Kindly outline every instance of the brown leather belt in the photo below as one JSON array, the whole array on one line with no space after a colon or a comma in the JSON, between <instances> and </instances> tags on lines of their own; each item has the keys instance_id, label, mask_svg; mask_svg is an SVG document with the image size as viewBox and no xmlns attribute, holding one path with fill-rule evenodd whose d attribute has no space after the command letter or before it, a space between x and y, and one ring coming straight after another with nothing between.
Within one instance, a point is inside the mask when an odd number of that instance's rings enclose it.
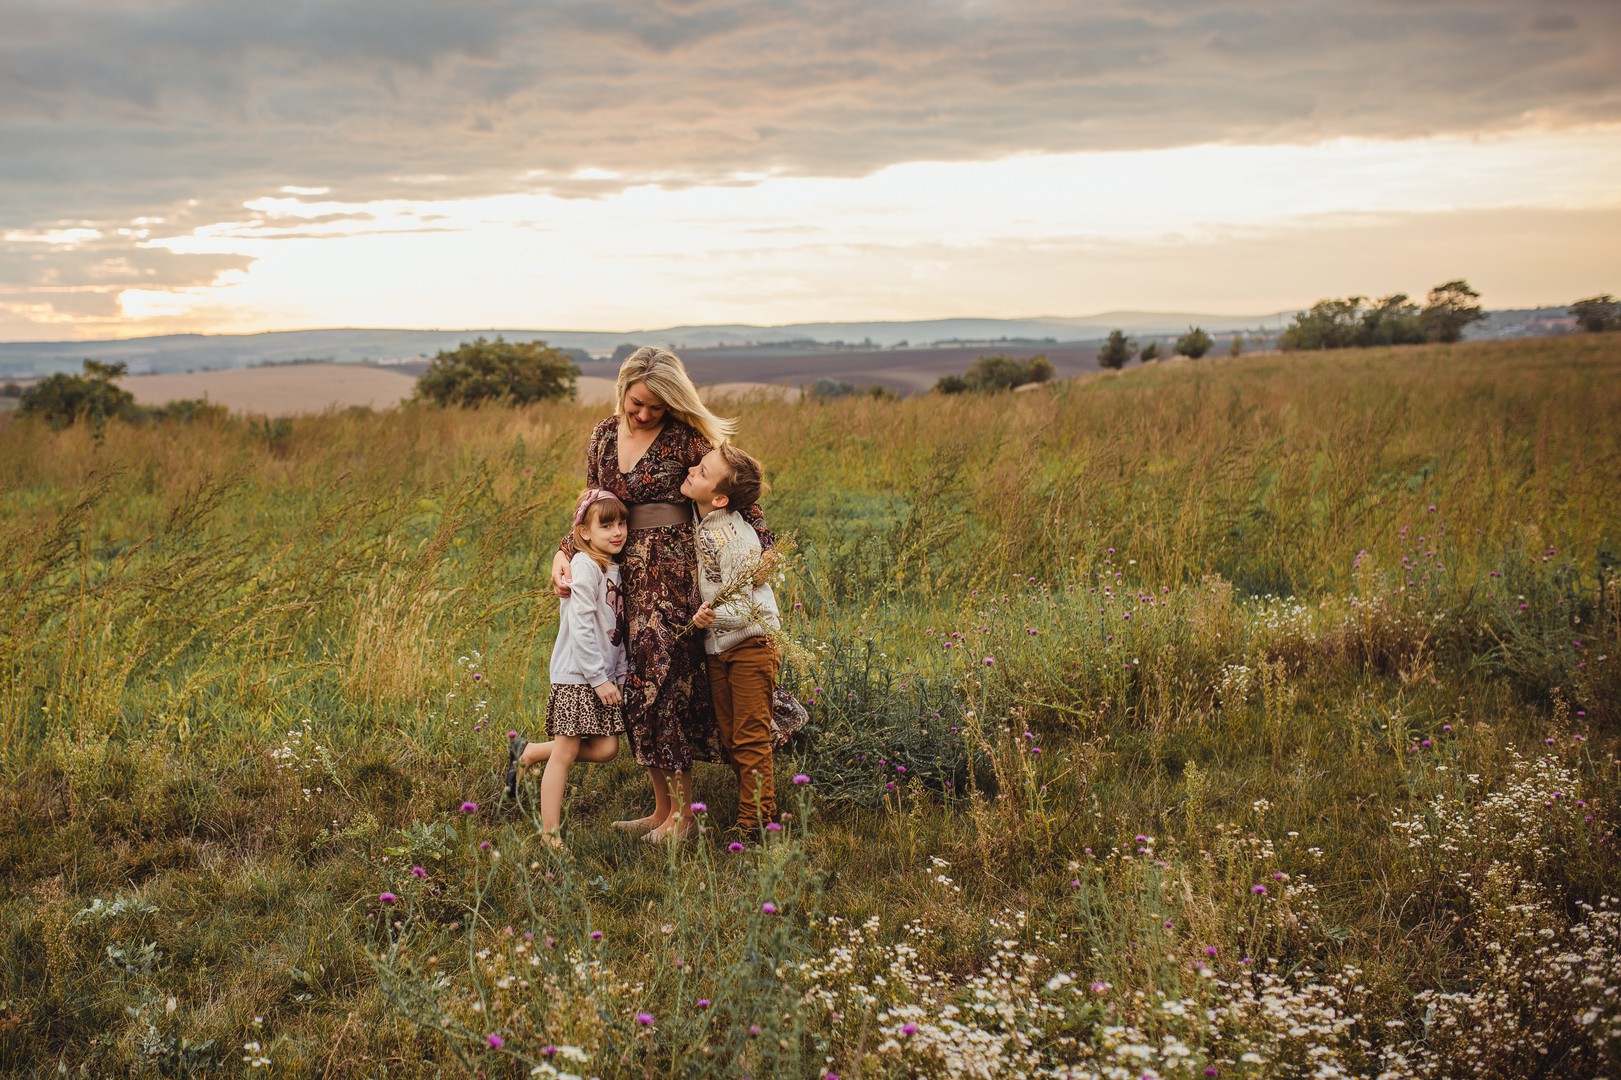
<instances>
[{"instance_id":1,"label":"brown leather belt","mask_svg":"<svg viewBox=\"0 0 1621 1080\"><path fill-rule=\"evenodd\" d=\"M691 511L686 503L653 502L644 504L633 505L629 507L629 529L638 530L688 524L691 524Z\"/></svg>"}]
</instances>

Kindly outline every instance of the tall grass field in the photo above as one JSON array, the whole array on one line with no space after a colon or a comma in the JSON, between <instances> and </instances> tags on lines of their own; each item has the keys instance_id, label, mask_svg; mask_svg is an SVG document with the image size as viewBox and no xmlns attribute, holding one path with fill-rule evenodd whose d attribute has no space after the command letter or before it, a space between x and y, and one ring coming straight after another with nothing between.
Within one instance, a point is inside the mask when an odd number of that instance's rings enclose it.
<instances>
[{"instance_id":1,"label":"tall grass field","mask_svg":"<svg viewBox=\"0 0 1621 1080\"><path fill-rule=\"evenodd\" d=\"M698 766L699 839L659 849L608 827L651 806L649 784L629 756L571 771L562 855L544 844L531 800L500 797L508 731L539 732L558 608L545 579L579 487L593 408L433 409L53 431L16 418L0 428L0 1071L17 1076L1135 1077L1589 1077L1621 1075L1621 741L1621 334L1152 365L1015 394L723 405L770 476L767 522L795 543L776 586L791 641L783 680L810 709L811 725L776 756L781 829L739 852L720 836L737 805L729 770Z\"/></svg>"}]
</instances>

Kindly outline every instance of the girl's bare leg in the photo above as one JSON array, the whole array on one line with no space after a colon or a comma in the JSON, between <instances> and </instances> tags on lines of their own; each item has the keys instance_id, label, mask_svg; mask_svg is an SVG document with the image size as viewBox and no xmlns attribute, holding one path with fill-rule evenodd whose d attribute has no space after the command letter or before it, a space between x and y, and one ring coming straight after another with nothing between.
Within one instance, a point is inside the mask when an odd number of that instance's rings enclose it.
<instances>
[{"instance_id":1,"label":"girl's bare leg","mask_svg":"<svg viewBox=\"0 0 1621 1080\"><path fill-rule=\"evenodd\" d=\"M559 736L552 741L552 748L541 780L540 791L541 822L543 831L555 837L560 825L562 801L566 791L567 771L579 752L581 740L576 737Z\"/></svg>"},{"instance_id":2,"label":"girl's bare leg","mask_svg":"<svg viewBox=\"0 0 1621 1080\"><path fill-rule=\"evenodd\" d=\"M553 751L555 741L530 742L520 756L519 761L519 780L525 779L527 769L548 761Z\"/></svg>"},{"instance_id":3,"label":"girl's bare leg","mask_svg":"<svg viewBox=\"0 0 1621 1080\"><path fill-rule=\"evenodd\" d=\"M576 760L581 762L604 763L611 760L617 755L620 740L616 734L606 736L588 736L583 738Z\"/></svg>"}]
</instances>

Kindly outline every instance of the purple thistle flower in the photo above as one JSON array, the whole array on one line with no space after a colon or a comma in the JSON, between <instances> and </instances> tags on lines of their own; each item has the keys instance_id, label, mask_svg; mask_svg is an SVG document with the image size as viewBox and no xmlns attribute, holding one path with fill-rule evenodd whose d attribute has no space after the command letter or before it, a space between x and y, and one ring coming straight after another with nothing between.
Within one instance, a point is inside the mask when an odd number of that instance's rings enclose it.
<instances>
[{"instance_id":1,"label":"purple thistle flower","mask_svg":"<svg viewBox=\"0 0 1621 1080\"><path fill-rule=\"evenodd\" d=\"M427 877L426 871L421 865L411 867L411 873L419 879Z\"/></svg>"},{"instance_id":2,"label":"purple thistle flower","mask_svg":"<svg viewBox=\"0 0 1621 1080\"><path fill-rule=\"evenodd\" d=\"M1218 948L1215 946L1207 946L1205 950L1206 955L1212 957L1216 956L1218 953Z\"/></svg>"},{"instance_id":3,"label":"purple thistle flower","mask_svg":"<svg viewBox=\"0 0 1621 1080\"><path fill-rule=\"evenodd\" d=\"M765 829L769 832L779 832L783 829L781 824L773 821L766 824Z\"/></svg>"},{"instance_id":4,"label":"purple thistle flower","mask_svg":"<svg viewBox=\"0 0 1621 1080\"><path fill-rule=\"evenodd\" d=\"M593 941L598 941L602 939L603 933L599 930L593 930L590 935L590 939Z\"/></svg>"},{"instance_id":5,"label":"purple thistle flower","mask_svg":"<svg viewBox=\"0 0 1621 1080\"><path fill-rule=\"evenodd\" d=\"M1255 884L1251 890L1252 894L1261 895L1265 895L1268 891L1265 885L1259 884Z\"/></svg>"},{"instance_id":6,"label":"purple thistle flower","mask_svg":"<svg viewBox=\"0 0 1621 1080\"><path fill-rule=\"evenodd\" d=\"M763 914L770 915L774 915L778 913L778 908L774 903L767 901L761 905L761 910Z\"/></svg>"},{"instance_id":7,"label":"purple thistle flower","mask_svg":"<svg viewBox=\"0 0 1621 1080\"><path fill-rule=\"evenodd\" d=\"M792 782L797 785L806 785L811 782L808 775L800 774L793 777Z\"/></svg>"},{"instance_id":8,"label":"purple thistle flower","mask_svg":"<svg viewBox=\"0 0 1621 1080\"><path fill-rule=\"evenodd\" d=\"M636 1016L636 1023L642 1026L652 1026L655 1022L652 1014L645 1012L639 1012Z\"/></svg>"},{"instance_id":9,"label":"purple thistle flower","mask_svg":"<svg viewBox=\"0 0 1621 1080\"><path fill-rule=\"evenodd\" d=\"M504 1045L504 1039L498 1033L491 1033L486 1036L486 1043L493 1049L501 1049Z\"/></svg>"},{"instance_id":10,"label":"purple thistle flower","mask_svg":"<svg viewBox=\"0 0 1621 1080\"><path fill-rule=\"evenodd\" d=\"M994 666L995 662L994 657L984 657L983 663L987 666Z\"/></svg>"},{"instance_id":11,"label":"purple thistle flower","mask_svg":"<svg viewBox=\"0 0 1621 1080\"><path fill-rule=\"evenodd\" d=\"M478 806L475 802L469 801L464 801L460 808L462 813L470 815L478 812Z\"/></svg>"},{"instance_id":12,"label":"purple thistle flower","mask_svg":"<svg viewBox=\"0 0 1621 1080\"><path fill-rule=\"evenodd\" d=\"M908 1023L902 1026L901 1031L902 1034L908 1036L915 1034L918 1030L916 1024Z\"/></svg>"},{"instance_id":13,"label":"purple thistle flower","mask_svg":"<svg viewBox=\"0 0 1621 1080\"><path fill-rule=\"evenodd\" d=\"M1110 988L1110 984L1102 981L1096 981L1091 984L1090 991L1096 994L1102 994L1107 992Z\"/></svg>"},{"instance_id":14,"label":"purple thistle flower","mask_svg":"<svg viewBox=\"0 0 1621 1080\"><path fill-rule=\"evenodd\" d=\"M739 853L745 850L745 846L742 842L734 841L728 845L728 850L733 853Z\"/></svg>"},{"instance_id":15,"label":"purple thistle flower","mask_svg":"<svg viewBox=\"0 0 1621 1080\"><path fill-rule=\"evenodd\" d=\"M751 1024L748 1029L749 1036L757 1036L761 1034L761 1028L757 1025L753 1025Z\"/></svg>"},{"instance_id":16,"label":"purple thistle flower","mask_svg":"<svg viewBox=\"0 0 1621 1080\"><path fill-rule=\"evenodd\" d=\"M385 891L379 894L379 902L385 905L394 905L397 901L397 896L391 892Z\"/></svg>"},{"instance_id":17,"label":"purple thistle flower","mask_svg":"<svg viewBox=\"0 0 1621 1080\"><path fill-rule=\"evenodd\" d=\"M702 802L693 802L690 806L690 808L694 814L701 814L706 812L708 808L706 804Z\"/></svg>"},{"instance_id":18,"label":"purple thistle flower","mask_svg":"<svg viewBox=\"0 0 1621 1080\"><path fill-rule=\"evenodd\" d=\"M696 1007L699 1009L707 1009L711 1004L710 999L704 998L699 998L696 1003Z\"/></svg>"}]
</instances>

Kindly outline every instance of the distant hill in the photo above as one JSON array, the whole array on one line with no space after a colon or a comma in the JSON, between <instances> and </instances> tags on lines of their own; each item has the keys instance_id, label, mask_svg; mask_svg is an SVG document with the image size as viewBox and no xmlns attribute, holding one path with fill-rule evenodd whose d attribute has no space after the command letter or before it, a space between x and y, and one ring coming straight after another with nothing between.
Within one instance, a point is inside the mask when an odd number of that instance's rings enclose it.
<instances>
[{"instance_id":1,"label":"distant hill","mask_svg":"<svg viewBox=\"0 0 1621 1080\"><path fill-rule=\"evenodd\" d=\"M911 321L831 322L762 326L743 324L683 326L631 331L590 331L494 328L438 331L357 328L287 331L237 335L185 334L103 341L0 343L0 378L27 378L80 370L83 358L126 363L132 375L232 369L283 363L345 363L411 364L481 336L527 341L538 339L574 353L580 361L609 356L620 344L652 344L688 349L775 345L808 351L961 345L995 349L1003 346L1092 345L1116 328L1138 338L1179 334L1195 324L1216 335L1237 332L1259 336L1273 335L1293 318L1292 311L1250 316L1225 316L1189 313L1114 311L1091 316L1020 319L959 318ZM1566 308L1542 308L1493 313L1486 323L1472 329L1471 337L1525 336L1568 329Z\"/></svg>"}]
</instances>

